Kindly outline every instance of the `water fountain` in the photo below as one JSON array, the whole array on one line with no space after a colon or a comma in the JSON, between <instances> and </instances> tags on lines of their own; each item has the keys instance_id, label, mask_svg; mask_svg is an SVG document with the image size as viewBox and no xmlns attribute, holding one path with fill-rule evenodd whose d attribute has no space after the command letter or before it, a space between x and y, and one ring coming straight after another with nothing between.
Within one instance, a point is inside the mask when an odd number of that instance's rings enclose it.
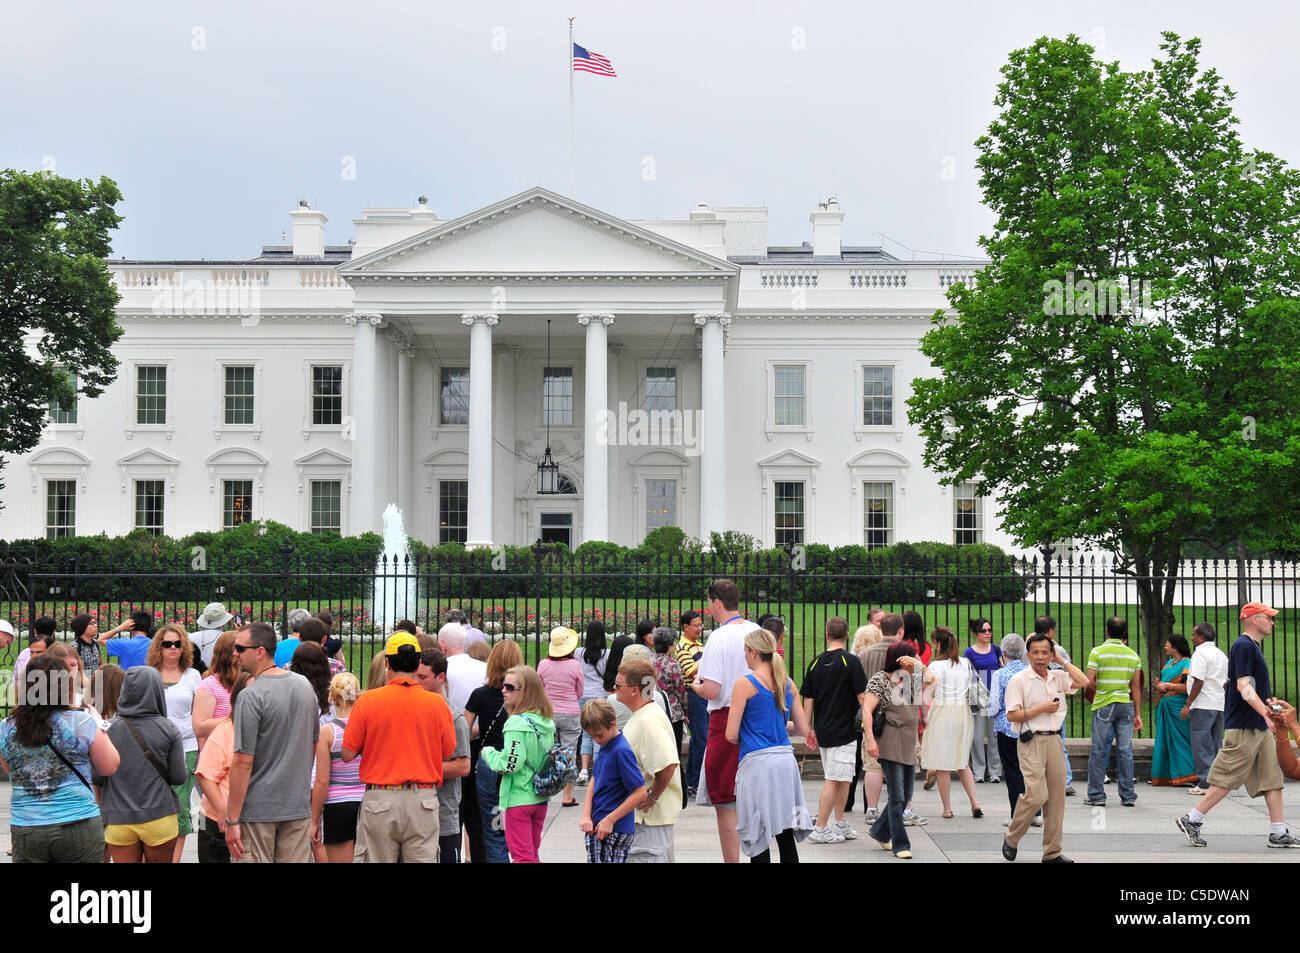
<instances>
[{"instance_id":1,"label":"water fountain","mask_svg":"<svg viewBox=\"0 0 1300 953\"><path fill-rule=\"evenodd\" d=\"M377 559L373 592L372 615L375 624L384 633L390 632L395 624L404 619L413 618L416 608L416 586L402 511L394 504L390 503L383 512L383 551Z\"/></svg>"}]
</instances>

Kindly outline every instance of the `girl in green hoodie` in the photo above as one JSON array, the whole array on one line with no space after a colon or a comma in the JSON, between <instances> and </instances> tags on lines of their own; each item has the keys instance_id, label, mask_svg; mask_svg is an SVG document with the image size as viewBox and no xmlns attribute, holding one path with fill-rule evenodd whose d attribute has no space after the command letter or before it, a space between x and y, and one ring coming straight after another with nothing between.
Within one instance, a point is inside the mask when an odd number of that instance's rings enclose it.
<instances>
[{"instance_id":1,"label":"girl in green hoodie","mask_svg":"<svg viewBox=\"0 0 1300 953\"><path fill-rule=\"evenodd\" d=\"M503 813L507 847L514 863L537 863L548 799L533 792L533 777L556 739L552 707L539 677L534 669L528 666L516 666L508 670L503 681L504 707L509 716L503 728L504 749L484 747L480 755L490 768L500 775L499 805Z\"/></svg>"}]
</instances>

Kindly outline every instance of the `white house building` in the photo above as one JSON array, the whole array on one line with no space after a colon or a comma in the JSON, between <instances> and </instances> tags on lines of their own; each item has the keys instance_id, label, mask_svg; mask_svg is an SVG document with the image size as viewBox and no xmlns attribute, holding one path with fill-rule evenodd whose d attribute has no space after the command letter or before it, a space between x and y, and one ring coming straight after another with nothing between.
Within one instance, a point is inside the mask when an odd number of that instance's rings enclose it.
<instances>
[{"instance_id":1,"label":"white house building","mask_svg":"<svg viewBox=\"0 0 1300 953\"><path fill-rule=\"evenodd\" d=\"M681 221L625 221L539 187L446 221L428 207L364 209L348 246L324 245L326 214L302 204L291 216L293 245L266 247L253 259L223 261L112 261L120 295L119 378L99 397L55 408L40 446L7 462L0 535L7 539L143 530L175 536L269 517L303 530L376 531L388 501L406 511L408 532L426 541L527 544L537 540L640 542L648 530L668 523L700 537L725 528L755 535L766 545L807 542L877 546L907 540L1010 543L996 525L993 505L966 486L946 489L922 463L922 441L905 417L911 380L930 371L917 345L950 284L969 279L981 261L902 261L877 248L842 245L842 211L833 199L811 212L811 242L769 247L766 208L697 208ZM549 442L560 492L539 492L538 465Z\"/></svg>"}]
</instances>

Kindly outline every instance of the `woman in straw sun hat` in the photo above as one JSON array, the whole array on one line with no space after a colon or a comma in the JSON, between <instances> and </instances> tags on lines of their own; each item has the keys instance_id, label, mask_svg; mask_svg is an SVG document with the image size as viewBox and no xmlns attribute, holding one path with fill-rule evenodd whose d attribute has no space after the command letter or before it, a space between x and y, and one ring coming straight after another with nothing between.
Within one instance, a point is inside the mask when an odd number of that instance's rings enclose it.
<instances>
[{"instance_id":1,"label":"woman in straw sun hat","mask_svg":"<svg viewBox=\"0 0 1300 953\"><path fill-rule=\"evenodd\" d=\"M548 657L538 665L537 672L553 709L557 741L564 747L576 749L581 735L580 706L584 685L584 679L581 664L573 657L580 641L576 631L563 625L551 630ZM564 787L562 807L578 806L578 802L573 795L573 783Z\"/></svg>"}]
</instances>

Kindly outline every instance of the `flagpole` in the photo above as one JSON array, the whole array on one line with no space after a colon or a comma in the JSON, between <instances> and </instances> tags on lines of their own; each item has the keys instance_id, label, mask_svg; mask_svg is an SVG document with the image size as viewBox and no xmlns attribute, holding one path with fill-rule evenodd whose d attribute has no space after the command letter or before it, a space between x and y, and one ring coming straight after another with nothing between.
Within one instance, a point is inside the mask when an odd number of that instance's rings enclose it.
<instances>
[{"instance_id":1,"label":"flagpole","mask_svg":"<svg viewBox=\"0 0 1300 953\"><path fill-rule=\"evenodd\" d=\"M569 76L569 111L570 115L569 158L569 192L570 198L575 198L575 145L574 122L574 85L573 52L574 45L573 36L573 24L575 17L569 17L569 32L566 64Z\"/></svg>"}]
</instances>

